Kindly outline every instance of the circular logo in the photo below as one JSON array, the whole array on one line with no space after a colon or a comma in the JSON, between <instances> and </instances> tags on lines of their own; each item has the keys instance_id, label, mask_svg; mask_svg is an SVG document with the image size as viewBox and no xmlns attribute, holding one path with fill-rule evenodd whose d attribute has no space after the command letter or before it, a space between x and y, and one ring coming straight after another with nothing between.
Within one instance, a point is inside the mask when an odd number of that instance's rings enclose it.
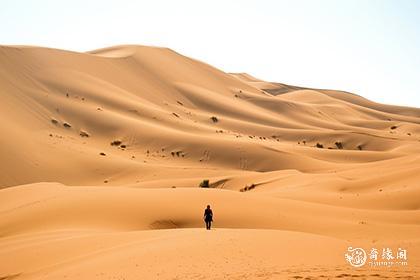
<instances>
[{"instance_id":1,"label":"circular logo","mask_svg":"<svg viewBox=\"0 0 420 280\"><path fill-rule=\"evenodd\" d=\"M366 252L361 248L356 248L348 247L348 253L345 254L345 258L349 263L351 265L355 267L359 267L363 266L366 262L367 258Z\"/></svg>"}]
</instances>

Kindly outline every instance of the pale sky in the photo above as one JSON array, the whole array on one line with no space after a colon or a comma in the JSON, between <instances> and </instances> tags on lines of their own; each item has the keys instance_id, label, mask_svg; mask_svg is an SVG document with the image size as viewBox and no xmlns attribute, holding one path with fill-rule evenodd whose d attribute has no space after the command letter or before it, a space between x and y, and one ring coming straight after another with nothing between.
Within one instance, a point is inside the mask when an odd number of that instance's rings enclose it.
<instances>
[{"instance_id":1,"label":"pale sky","mask_svg":"<svg viewBox=\"0 0 420 280\"><path fill-rule=\"evenodd\" d=\"M163 46L213 65L226 72L246 72L264 80L317 88L339 89L356 93L377 102L420 107L420 0L298 0L210 1L188 0L166 1L160 0L138 1L74 0L70 1L46 0L0 0L0 44L11 45L37 45L77 51L85 51L120 44L133 44Z\"/></svg>"}]
</instances>

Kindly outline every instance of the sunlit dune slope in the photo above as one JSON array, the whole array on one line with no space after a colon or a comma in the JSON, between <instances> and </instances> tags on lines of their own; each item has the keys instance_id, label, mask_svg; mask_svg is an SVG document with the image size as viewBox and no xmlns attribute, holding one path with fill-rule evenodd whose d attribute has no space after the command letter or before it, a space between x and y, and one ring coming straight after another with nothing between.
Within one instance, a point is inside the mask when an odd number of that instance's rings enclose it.
<instances>
[{"instance_id":1,"label":"sunlit dune slope","mask_svg":"<svg viewBox=\"0 0 420 280\"><path fill-rule=\"evenodd\" d=\"M0 53L0 279L277 279L371 277L408 278L419 272L420 192L420 109L375 103L355 94L335 90L313 89L260 80L244 73L227 73L166 48L125 45L81 53L37 47L1 46ZM349 246L406 248L410 253L409 268L352 270L342 257ZM202 229L203 208L210 203L215 213L213 231ZM198 187L203 180L209 180L209 188Z\"/></svg>"}]
</instances>

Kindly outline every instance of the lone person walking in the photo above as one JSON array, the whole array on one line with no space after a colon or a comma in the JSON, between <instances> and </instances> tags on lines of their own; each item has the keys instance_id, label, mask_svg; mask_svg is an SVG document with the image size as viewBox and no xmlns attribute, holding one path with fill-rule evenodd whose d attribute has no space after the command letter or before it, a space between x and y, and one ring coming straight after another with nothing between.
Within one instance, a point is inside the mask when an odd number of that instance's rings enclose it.
<instances>
[{"instance_id":1,"label":"lone person walking","mask_svg":"<svg viewBox=\"0 0 420 280\"><path fill-rule=\"evenodd\" d=\"M206 224L206 229L209 230L211 229L211 224L213 220L213 213L210 207L210 205L207 205L207 207L204 212L204 220Z\"/></svg>"}]
</instances>

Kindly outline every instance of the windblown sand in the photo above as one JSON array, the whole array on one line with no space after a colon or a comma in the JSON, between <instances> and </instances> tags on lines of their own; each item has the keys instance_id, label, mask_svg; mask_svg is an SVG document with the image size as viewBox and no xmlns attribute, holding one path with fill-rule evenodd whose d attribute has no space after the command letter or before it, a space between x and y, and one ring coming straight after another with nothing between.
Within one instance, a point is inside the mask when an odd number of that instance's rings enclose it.
<instances>
[{"instance_id":1,"label":"windblown sand","mask_svg":"<svg viewBox=\"0 0 420 280\"><path fill-rule=\"evenodd\" d=\"M0 46L0 279L334 279L420 278L420 109L379 104L347 92L304 88L262 81L245 74L229 74L165 48L121 46L83 53L35 47ZM354 268L343 258L349 247L405 249L408 253L408 266ZM215 227L210 231L205 230L202 216L206 204L213 206ZM210 189L198 188L203 179L210 179Z\"/></svg>"}]
</instances>

